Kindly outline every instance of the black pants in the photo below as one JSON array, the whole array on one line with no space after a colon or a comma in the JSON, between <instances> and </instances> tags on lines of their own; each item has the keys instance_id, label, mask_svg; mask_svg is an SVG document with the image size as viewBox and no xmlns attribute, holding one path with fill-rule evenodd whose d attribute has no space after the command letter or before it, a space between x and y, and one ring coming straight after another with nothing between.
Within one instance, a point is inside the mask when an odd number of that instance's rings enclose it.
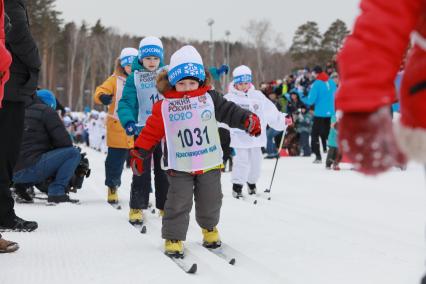
<instances>
[{"instance_id":1,"label":"black pants","mask_svg":"<svg viewBox=\"0 0 426 284\"><path fill-rule=\"evenodd\" d=\"M321 160L321 154L319 138L320 140L320 137L323 144L324 150L326 150L327 139L329 134L331 122L331 118L319 117L314 117L313 126L311 136L311 147L313 152L316 156L316 159Z\"/></svg>"},{"instance_id":2,"label":"black pants","mask_svg":"<svg viewBox=\"0 0 426 284\"><path fill-rule=\"evenodd\" d=\"M231 149L230 144L231 141L230 134L229 130L225 129L226 128L219 127L219 134L221 143L221 147L223 152L223 163L225 166L228 160L232 163Z\"/></svg>"},{"instance_id":3,"label":"black pants","mask_svg":"<svg viewBox=\"0 0 426 284\"><path fill-rule=\"evenodd\" d=\"M332 166L336 166L340 163L342 156L339 151L338 148L334 147L329 147L326 160L326 167L328 168Z\"/></svg>"},{"instance_id":4,"label":"black pants","mask_svg":"<svg viewBox=\"0 0 426 284\"><path fill-rule=\"evenodd\" d=\"M149 202L149 195L152 190L151 185L151 161L153 158L154 164L154 182L155 186L156 208L159 209L164 210L164 206L167 196L168 189L169 185L166 173L161 167L162 151L161 146L162 145L158 144L155 149L152 155L148 158L144 160L144 172L141 176L137 176L133 175L130 197L130 208L135 209L147 209Z\"/></svg>"},{"instance_id":5,"label":"black pants","mask_svg":"<svg viewBox=\"0 0 426 284\"><path fill-rule=\"evenodd\" d=\"M17 161L22 140L24 124L25 106L23 102L15 102L3 101L3 106L0 110L0 132L2 136L0 140L0 224L5 225L10 224L15 217L14 206L14 201L11 195L10 187L13 176L13 170Z\"/></svg>"}]
</instances>

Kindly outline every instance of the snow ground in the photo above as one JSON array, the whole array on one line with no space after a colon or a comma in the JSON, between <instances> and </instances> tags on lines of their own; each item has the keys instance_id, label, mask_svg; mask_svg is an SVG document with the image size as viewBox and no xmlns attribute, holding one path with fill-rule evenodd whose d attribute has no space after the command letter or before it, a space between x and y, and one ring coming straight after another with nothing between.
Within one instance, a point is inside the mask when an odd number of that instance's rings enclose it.
<instances>
[{"instance_id":1,"label":"snow ground","mask_svg":"<svg viewBox=\"0 0 426 284\"><path fill-rule=\"evenodd\" d=\"M160 236L161 220L156 214L146 211L148 231L146 235L141 234L127 223L128 206L131 171L125 168L120 195L123 207L121 211L115 210L106 203L106 190L104 184L104 155L86 148L93 173L76 197L83 202L79 205L44 206L40 201L31 205L16 204L16 210L19 216L39 222L39 229L32 233L4 233L5 238L19 242L21 248L17 253L0 255L0 284L28 283L172 283L252 283L397 284L417 284L425 270L426 249L425 245L426 197L424 170L419 164L411 164L406 172L395 170L377 178L366 178L350 170L347 164L341 172L326 171L323 165L312 164L312 159L302 158L284 158L280 160L270 202L261 198L256 206L251 202L232 199L231 192L230 173L225 173L222 178L224 196L221 221L219 228L223 241L236 250L237 264L232 267L200 246L201 232L192 216L186 246L199 263L197 275L187 275L162 254L163 241ZM274 163L271 159L263 162L263 175L258 187L261 191L268 186Z\"/></svg>"}]
</instances>

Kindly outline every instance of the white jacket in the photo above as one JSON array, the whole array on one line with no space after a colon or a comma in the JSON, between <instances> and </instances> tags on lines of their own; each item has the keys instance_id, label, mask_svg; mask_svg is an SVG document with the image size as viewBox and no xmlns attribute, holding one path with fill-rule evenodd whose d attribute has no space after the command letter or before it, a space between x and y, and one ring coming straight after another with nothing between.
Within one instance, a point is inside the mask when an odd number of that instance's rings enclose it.
<instances>
[{"instance_id":1,"label":"white jacket","mask_svg":"<svg viewBox=\"0 0 426 284\"><path fill-rule=\"evenodd\" d=\"M258 137L253 137L244 131L242 130L231 128L230 130L231 138L231 142L230 146L236 148L242 148L265 147L267 142L266 131L267 124L268 126L278 131L282 131L286 129L285 120L286 114L279 111L273 103L261 92L257 90L252 86L247 93L239 91L232 85L229 89L229 93L224 96L226 99L235 103L241 107L249 110L257 115L260 119L262 131L261 135Z\"/></svg>"}]
</instances>

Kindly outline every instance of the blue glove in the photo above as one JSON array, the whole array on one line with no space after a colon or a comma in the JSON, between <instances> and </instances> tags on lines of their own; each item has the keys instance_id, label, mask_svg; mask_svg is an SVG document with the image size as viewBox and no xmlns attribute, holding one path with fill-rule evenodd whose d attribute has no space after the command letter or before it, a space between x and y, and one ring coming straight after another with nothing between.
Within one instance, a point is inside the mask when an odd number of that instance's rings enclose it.
<instances>
[{"instance_id":1,"label":"blue glove","mask_svg":"<svg viewBox=\"0 0 426 284\"><path fill-rule=\"evenodd\" d=\"M218 75L221 76L223 74L228 74L229 70L229 66L225 64L221 66L217 71Z\"/></svg>"},{"instance_id":2,"label":"blue glove","mask_svg":"<svg viewBox=\"0 0 426 284\"><path fill-rule=\"evenodd\" d=\"M99 98L103 105L108 105L112 103L112 97L114 96L106 94L102 94Z\"/></svg>"},{"instance_id":3,"label":"blue glove","mask_svg":"<svg viewBox=\"0 0 426 284\"><path fill-rule=\"evenodd\" d=\"M136 134L137 134L137 128L135 124L135 122L131 121L130 121L126 123L125 128L126 133L128 136L132 136Z\"/></svg>"}]
</instances>

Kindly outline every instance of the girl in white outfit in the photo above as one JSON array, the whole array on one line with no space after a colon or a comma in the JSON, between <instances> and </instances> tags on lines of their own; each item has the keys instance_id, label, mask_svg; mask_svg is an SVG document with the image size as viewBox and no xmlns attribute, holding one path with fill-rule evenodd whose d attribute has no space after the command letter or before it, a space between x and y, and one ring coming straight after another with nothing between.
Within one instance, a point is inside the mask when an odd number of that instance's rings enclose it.
<instances>
[{"instance_id":1,"label":"girl in white outfit","mask_svg":"<svg viewBox=\"0 0 426 284\"><path fill-rule=\"evenodd\" d=\"M233 72L233 81L225 98L254 113L260 118L262 129L260 137L254 137L241 130L233 128L230 129L231 141L230 146L235 149L236 155L234 158L234 162L232 174L233 191L233 195L236 199L242 197L242 187L247 182L249 195L256 194L256 184L260 178L261 164L263 159L261 148L266 146L267 141L266 134L266 125L278 131L282 131L286 129L285 118L286 114L279 112L273 103L261 92L255 89L252 83L252 73L249 67L243 65L236 68Z\"/></svg>"}]
</instances>

